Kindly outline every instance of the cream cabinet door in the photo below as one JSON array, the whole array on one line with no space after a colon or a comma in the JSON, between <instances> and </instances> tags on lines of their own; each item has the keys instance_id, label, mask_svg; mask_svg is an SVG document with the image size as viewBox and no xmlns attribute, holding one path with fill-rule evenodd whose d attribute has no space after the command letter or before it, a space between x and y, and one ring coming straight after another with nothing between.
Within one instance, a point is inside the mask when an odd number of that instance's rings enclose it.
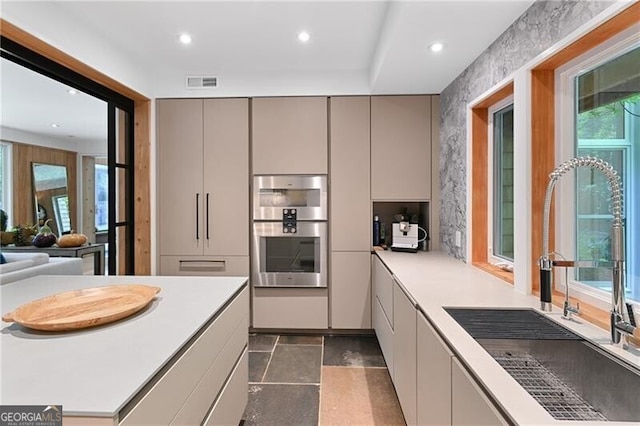
<instances>
[{"instance_id":1,"label":"cream cabinet door","mask_svg":"<svg viewBox=\"0 0 640 426\"><path fill-rule=\"evenodd\" d=\"M203 200L203 185L202 181L203 169L203 101L199 99L163 99L157 101L157 106L158 204L158 236L159 252L163 255L202 255L204 242L202 206Z\"/></svg>"},{"instance_id":2,"label":"cream cabinet door","mask_svg":"<svg viewBox=\"0 0 640 426\"><path fill-rule=\"evenodd\" d=\"M252 304L253 328L282 329L328 329L328 290L324 288L296 288L256 287L254 290Z\"/></svg>"},{"instance_id":3,"label":"cream cabinet door","mask_svg":"<svg viewBox=\"0 0 640 426\"><path fill-rule=\"evenodd\" d=\"M204 255L221 256L249 256L249 119L248 98L234 98L232 99L204 99L204 153L203 157L204 189L203 193L204 241Z\"/></svg>"},{"instance_id":4,"label":"cream cabinet door","mask_svg":"<svg viewBox=\"0 0 640 426\"><path fill-rule=\"evenodd\" d=\"M438 426L451 424L451 367L453 355L448 348L422 314L417 314L417 424Z\"/></svg>"},{"instance_id":5,"label":"cream cabinet door","mask_svg":"<svg viewBox=\"0 0 640 426\"><path fill-rule=\"evenodd\" d=\"M330 136L331 230L331 243L332 251L363 251L370 252L372 228L370 198L370 97L355 97L330 97Z\"/></svg>"},{"instance_id":6,"label":"cream cabinet door","mask_svg":"<svg viewBox=\"0 0 640 426\"><path fill-rule=\"evenodd\" d=\"M331 257L331 327L335 329L371 329L371 293L370 260L371 254L367 252L332 252Z\"/></svg>"},{"instance_id":7,"label":"cream cabinet door","mask_svg":"<svg viewBox=\"0 0 640 426\"><path fill-rule=\"evenodd\" d=\"M327 134L327 97L276 97L272 98L252 98L252 119L253 175L268 174L327 174L328 169Z\"/></svg>"},{"instance_id":8,"label":"cream cabinet door","mask_svg":"<svg viewBox=\"0 0 640 426\"><path fill-rule=\"evenodd\" d=\"M371 96L371 199L378 200L422 201L430 199L431 195L431 97L427 95L418 96Z\"/></svg>"},{"instance_id":9,"label":"cream cabinet door","mask_svg":"<svg viewBox=\"0 0 640 426\"><path fill-rule=\"evenodd\" d=\"M394 366L393 379L399 401L407 424L412 425L417 424L417 410L416 403L417 381L417 321L415 305L408 298L398 284L394 281L394 296L393 300L394 306L394 340L393 345L396 350L394 356Z\"/></svg>"},{"instance_id":10,"label":"cream cabinet door","mask_svg":"<svg viewBox=\"0 0 640 426\"><path fill-rule=\"evenodd\" d=\"M509 424L498 412L494 406L457 358L453 358L451 373L452 381L452 425L468 426L477 425L495 426L496 425L505 425Z\"/></svg>"}]
</instances>

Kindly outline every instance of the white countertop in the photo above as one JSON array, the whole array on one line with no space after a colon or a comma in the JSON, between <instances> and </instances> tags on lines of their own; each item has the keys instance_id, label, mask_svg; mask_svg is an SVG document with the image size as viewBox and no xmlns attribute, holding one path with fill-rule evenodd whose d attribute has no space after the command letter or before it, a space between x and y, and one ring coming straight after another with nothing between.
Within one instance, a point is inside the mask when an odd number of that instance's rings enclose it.
<instances>
[{"instance_id":1,"label":"white countertop","mask_svg":"<svg viewBox=\"0 0 640 426\"><path fill-rule=\"evenodd\" d=\"M38 405L61 404L65 415L77 416L114 417L119 411L165 363L247 283L247 277L205 277L89 276L40 276L0 286L1 310L4 314L27 302L59 292L113 284L145 284L161 287L161 291L147 309L115 323L73 332L50 333L31 330L18 325L3 322L0 340L0 405L34 404Z\"/></svg>"},{"instance_id":2,"label":"white countertop","mask_svg":"<svg viewBox=\"0 0 640 426\"><path fill-rule=\"evenodd\" d=\"M442 253L433 252L406 253L386 251L375 252L394 275L407 294L424 313L452 348L505 411L520 425L558 424L569 425L585 425L585 422L559 421L554 419L446 312L442 307L454 307L533 308L539 311L540 302L537 297L516 292L512 286L489 274ZM640 368L640 351L634 349L622 350L609 344L609 332L579 319L570 321L563 320L561 309L554 307L553 311L545 315L589 340L618 355ZM622 424L626 423L607 422L602 425Z\"/></svg>"}]
</instances>

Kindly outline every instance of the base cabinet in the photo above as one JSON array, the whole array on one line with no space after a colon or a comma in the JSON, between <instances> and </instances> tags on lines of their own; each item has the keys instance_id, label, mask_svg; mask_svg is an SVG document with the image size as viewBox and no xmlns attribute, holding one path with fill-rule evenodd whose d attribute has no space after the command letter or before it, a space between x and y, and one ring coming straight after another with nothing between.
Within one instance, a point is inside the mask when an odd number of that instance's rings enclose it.
<instances>
[{"instance_id":1,"label":"base cabinet","mask_svg":"<svg viewBox=\"0 0 640 426\"><path fill-rule=\"evenodd\" d=\"M452 425L468 426L475 425L485 425L489 426L509 424L497 411L494 407L492 402L485 396L484 392L477 384L457 358L453 358L451 372L452 390L451 394L452 414Z\"/></svg>"},{"instance_id":2,"label":"base cabinet","mask_svg":"<svg viewBox=\"0 0 640 426\"><path fill-rule=\"evenodd\" d=\"M451 367L453 356L451 352L422 314L417 314L417 424L438 426L451 424Z\"/></svg>"},{"instance_id":3,"label":"base cabinet","mask_svg":"<svg viewBox=\"0 0 640 426\"><path fill-rule=\"evenodd\" d=\"M445 425L493 425L508 424L470 374L457 358L443 339L397 280L376 255L372 258L373 300L373 326L392 380L407 424L440 426Z\"/></svg>"},{"instance_id":4,"label":"base cabinet","mask_svg":"<svg viewBox=\"0 0 640 426\"><path fill-rule=\"evenodd\" d=\"M378 341L390 375L393 379L394 375L394 359L393 330L387 319L387 318L382 309L380 302L378 298L374 298L374 307L373 320L375 333Z\"/></svg>"},{"instance_id":5,"label":"base cabinet","mask_svg":"<svg viewBox=\"0 0 640 426\"><path fill-rule=\"evenodd\" d=\"M243 413L238 409L244 400L228 402L237 398L237 389L241 387L246 395L248 380L248 369L244 366L248 341L249 301L249 291L246 287L205 329L200 331L194 341L189 343L182 351L181 355L152 379L134 399L120 414L120 425L183 424L200 424L215 411L215 407L228 407L230 424L238 424ZM227 394L227 390L233 394L233 398Z\"/></svg>"},{"instance_id":6,"label":"base cabinet","mask_svg":"<svg viewBox=\"0 0 640 426\"><path fill-rule=\"evenodd\" d=\"M415 305L407 296L398 284L394 282L393 308L394 324L393 346L400 349L394 352L394 365L393 380L398 398L407 424L412 425L417 424L416 392L417 388L417 334L416 325L417 313Z\"/></svg>"},{"instance_id":7,"label":"base cabinet","mask_svg":"<svg viewBox=\"0 0 640 426\"><path fill-rule=\"evenodd\" d=\"M370 258L370 252L331 252L331 327L335 329L371 329L372 319L371 311Z\"/></svg>"},{"instance_id":8,"label":"base cabinet","mask_svg":"<svg viewBox=\"0 0 640 426\"><path fill-rule=\"evenodd\" d=\"M373 294L378 300L381 306L383 312L387 318L387 320L392 328L394 324L393 311L393 289L394 281L391 273L380 259L375 254L372 258L372 280Z\"/></svg>"},{"instance_id":9,"label":"base cabinet","mask_svg":"<svg viewBox=\"0 0 640 426\"><path fill-rule=\"evenodd\" d=\"M248 402L247 381L249 369L248 360L248 351L245 350L235 369L231 375L220 397L203 423L204 426L225 425L235 425L243 415Z\"/></svg>"},{"instance_id":10,"label":"base cabinet","mask_svg":"<svg viewBox=\"0 0 640 426\"><path fill-rule=\"evenodd\" d=\"M393 315L393 288L394 282L391 273L377 256L373 255L371 258L372 290L372 317L373 327L382 351L390 375L393 380L394 374L394 338Z\"/></svg>"}]
</instances>

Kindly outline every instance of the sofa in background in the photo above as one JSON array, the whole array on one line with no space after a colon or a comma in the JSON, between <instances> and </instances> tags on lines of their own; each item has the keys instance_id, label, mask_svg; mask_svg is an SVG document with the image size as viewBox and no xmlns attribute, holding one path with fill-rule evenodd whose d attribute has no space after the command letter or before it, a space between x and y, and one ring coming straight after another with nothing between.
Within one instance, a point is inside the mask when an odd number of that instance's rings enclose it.
<instances>
[{"instance_id":1,"label":"sofa in background","mask_svg":"<svg viewBox=\"0 0 640 426\"><path fill-rule=\"evenodd\" d=\"M45 253L29 253L3 252L6 263L0 265L0 285L39 275L82 275L83 271L83 263L81 258L74 258L52 257Z\"/></svg>"}]
</instances>

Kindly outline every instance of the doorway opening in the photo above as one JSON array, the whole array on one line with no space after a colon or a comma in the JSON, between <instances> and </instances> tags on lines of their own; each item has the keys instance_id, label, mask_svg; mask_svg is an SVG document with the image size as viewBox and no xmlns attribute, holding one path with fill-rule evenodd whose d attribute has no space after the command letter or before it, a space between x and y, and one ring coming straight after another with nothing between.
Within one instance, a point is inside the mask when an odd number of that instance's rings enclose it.
<instances>
[{"instance_id":1,"label":"doorway opening","mask_svg":"<svg viewBox=\"0 0 640 426\"><path fill-rule=\"evenodd\" d=\"M0 56L4 59L61 83L69 87L106 102L107 141L106 158L108 197L106 201L107 216L106 238L109 251L107 266L107 273L111 275L134 274L134 204L133 200L134 182L134 101L113 90L106 87L5 37L0 37ZM82 231L91 226L96 234L97 227L86 224L93 220L84 220ZM80 215L79 209L69 208L72 214ZM79 189L74 195L79 199L83 192ZM102 231L104 235L104 214L102 214ZM89 203L89 207L95 212L96 206Z\"/></svg>"}]
</instances>

